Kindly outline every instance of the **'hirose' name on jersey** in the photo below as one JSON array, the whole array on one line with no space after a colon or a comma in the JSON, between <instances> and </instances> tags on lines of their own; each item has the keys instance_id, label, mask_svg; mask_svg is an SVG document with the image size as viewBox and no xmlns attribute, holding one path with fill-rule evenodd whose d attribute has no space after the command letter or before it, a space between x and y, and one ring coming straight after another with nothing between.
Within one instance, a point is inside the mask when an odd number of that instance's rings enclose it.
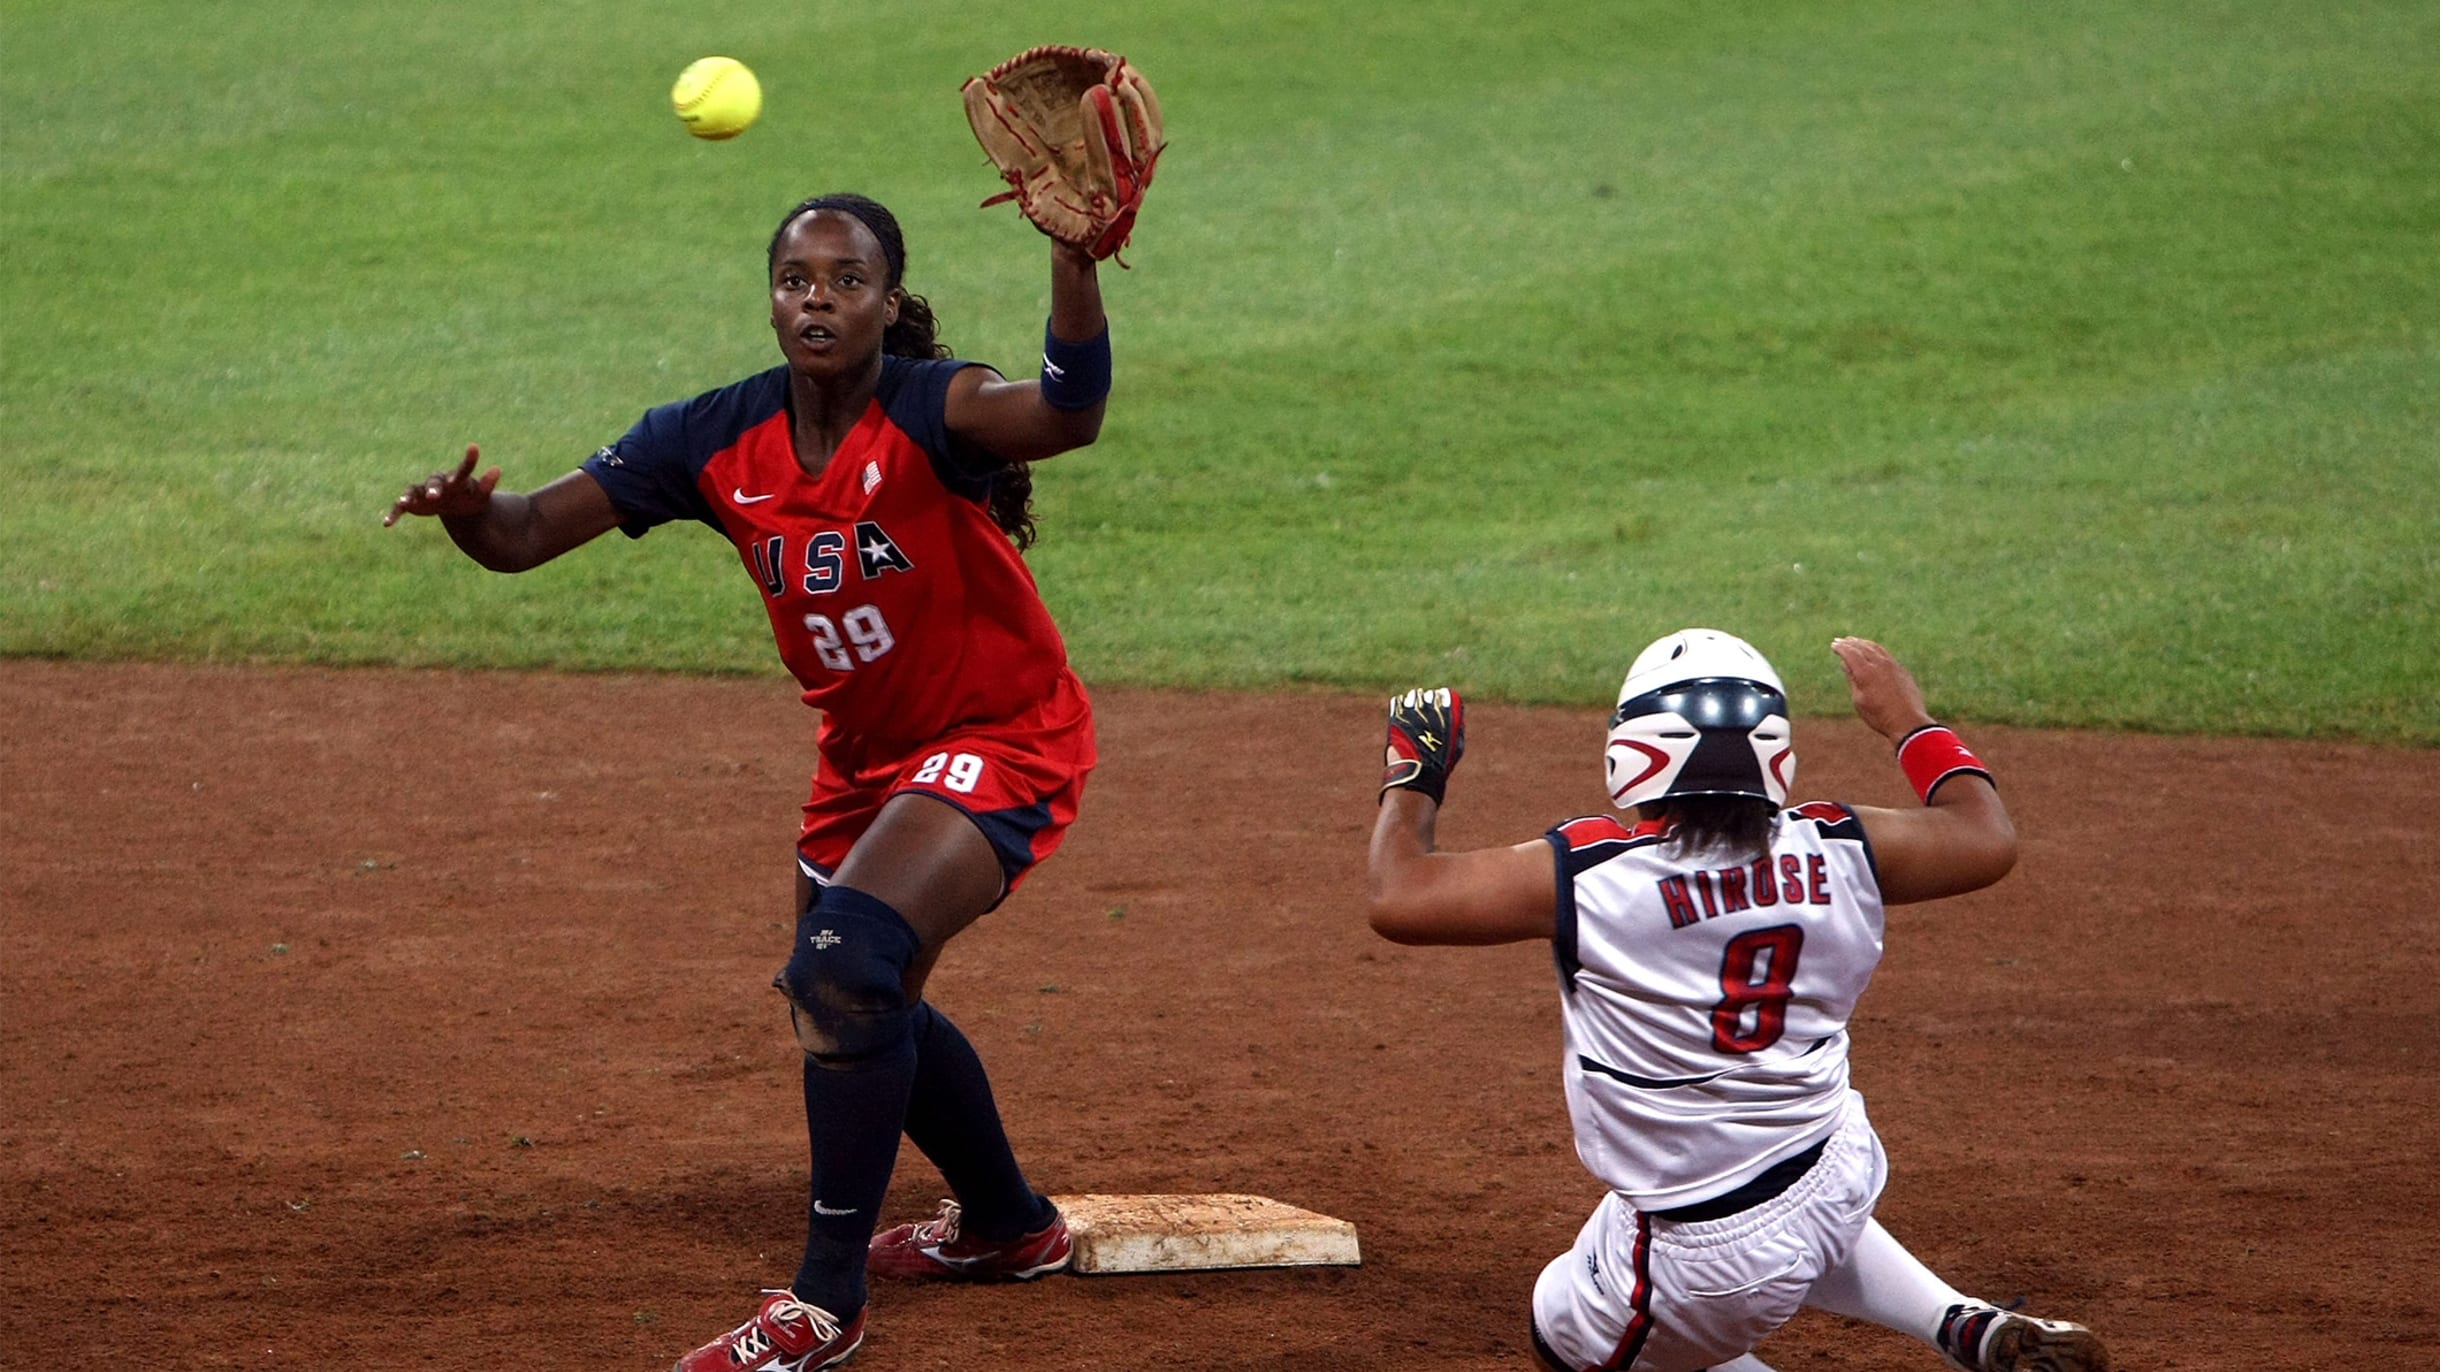
<instances>
[{"instance_id":1,"label":"'hirose' name on jersey","mask_svg":"<svg viewBox=\"0 0 2440 1372\"><path fill-rule=\"evenodd\" d=\"M1682 929L1706 920L1753 909L1787 905L1830 905L1827 865L1822 854L1790 854L1758 857L1751 864L1691 871L1662 877L1655 883L1672 929Z\"/></svg>"}]
</instances>

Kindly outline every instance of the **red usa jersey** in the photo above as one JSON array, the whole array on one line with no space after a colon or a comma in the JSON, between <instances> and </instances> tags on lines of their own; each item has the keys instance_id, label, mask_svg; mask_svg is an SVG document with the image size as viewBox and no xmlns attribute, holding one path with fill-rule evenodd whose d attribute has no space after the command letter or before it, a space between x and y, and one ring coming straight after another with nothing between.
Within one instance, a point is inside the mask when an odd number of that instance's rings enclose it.
<instances>
[{"instance_id":1,"label":"red usa jersey","mask_svg":"<svg viewBox=\"0 0 2440 1372\"><path fill-rule=\"evenodd\" d=\"M1628 827L1606 816L1572 820L1548 832L1560 870L1555 956L1562 977L1566 1090L1580 1159L1589 1170L1643 1211L1671 1209L1722 1194L1834 1133L1847 1092L1847 1024L1882 955L1883 904L1862 822L1843 806L1816 802L1781 812L1766 855L1741 862L1728 855L1674 852L1661 821Z\"/></svg>"},{"instance_id":2,"label":"red usa jersey","mask_svg":"<svg viewBox=\"0 0 2440 1372\"><path fill-rule=\"evenodd\" d=\"M919 744L960 725L1006 720L1046 697L1066 667L1066 651L1027 566L986 507L1003 462L949 434L944 409L950 378L969 362L886 357L873 401L818 476L805 474L795 457L785 366L647 413L626 435L584 463L618 509L631 538L674 519L698 519L727 535L761 591L781 657L803 688L803 700L823 712L825 733Z\"/></svg>"}]
</instances>

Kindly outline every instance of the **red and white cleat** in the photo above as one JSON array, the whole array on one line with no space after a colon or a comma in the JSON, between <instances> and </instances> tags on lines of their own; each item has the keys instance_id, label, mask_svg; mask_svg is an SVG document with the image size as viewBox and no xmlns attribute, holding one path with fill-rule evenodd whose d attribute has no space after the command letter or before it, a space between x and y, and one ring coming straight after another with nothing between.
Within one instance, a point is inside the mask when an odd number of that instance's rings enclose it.
<instances>
[{"instance_id":1,"label":"red and white cleat","mask_svg":"<svg viewBox=\"0 0 2440 1372\"><path fill-rule=\"evenodd\" d=\"M864 1338L865 1318L863 1311L843 1324L829 1312L799 1300L791 1291L768 1291L756 1314L742 1325L679 1359L672 1372L812 1372L844 1364L855 1352Z\"/></svg>"},{"instance_id":2,"label":"red and white cleat","mask_svg":"<svg viewBox=\"0 0 2440 1372\"><path fill-rule=\"evenodd\" d=\"M868 1252L868 1272L897 1279L982 1281L1025 1280L1066 1268L1071 1258L1073 1245L1065 1220L1055 1212L1045 1227L1000 1243L961 1234L961 1209L955 1201L943 1201L939 1215L928 1221L897 1226L873 1237Z\"/></svg>"}]
</instances>

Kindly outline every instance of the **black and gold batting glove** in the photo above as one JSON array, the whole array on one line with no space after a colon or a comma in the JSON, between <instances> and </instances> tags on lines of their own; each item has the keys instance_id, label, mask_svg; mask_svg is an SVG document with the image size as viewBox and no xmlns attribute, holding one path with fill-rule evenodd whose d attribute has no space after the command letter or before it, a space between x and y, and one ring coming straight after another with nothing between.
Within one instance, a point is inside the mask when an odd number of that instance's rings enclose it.
<instances>
[{"instance_id":1,"label":"black and gold batting glove","mask_svg":"<svg viewBox=\"0 0 2440 1372\"><path fill-rule=\"evenodd\" d=\"M1464 753L1463 702L1456 692L1446 687L1410 690L1389 701L1382 794L1393 788L1413 789L1429 797L1437 804L1443 800L1447 781Z\"/></svg>"}]
</instances>

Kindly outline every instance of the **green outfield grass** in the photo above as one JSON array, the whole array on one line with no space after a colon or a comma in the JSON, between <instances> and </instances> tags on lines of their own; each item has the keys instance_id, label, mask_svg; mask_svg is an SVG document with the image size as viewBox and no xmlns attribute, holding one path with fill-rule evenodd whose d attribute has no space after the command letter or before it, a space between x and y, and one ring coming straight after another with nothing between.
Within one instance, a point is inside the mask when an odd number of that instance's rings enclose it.
<instances>
[{"instance_id":1,"label":"green outfield grass","mask_svg":"<svg viewBox=\"0 0 2440 1372\"><path fill-rule=\"evenodd\" d=\"M959 80L1029 42L1079 40L1125 50L1160 84L1174 137L1129 260L1105 274L1121 373L1102 444L1041 469L1036 569L1089 681L1226 686L1454 684L1502 700L1601 701L1645 639L1690 622L1739 630L1777 658L1808 713L1843 708L1826 641L1850 631L1890 641L1962 719L2440 741L2440 271L2440 8L2418 0L2008 6L1549 3L970 5L149 3L0 4L0 242L0 654L776 672L751 584L708 530L613 540L516 579L480 573L431 525L376 527L397 488L477 440L519 488L559 475L650 406L770 365L761 250L779 212L809 192L865 189L907 222L913 270L959 351L1022 372L1037 348L1048 278L1042 241L1004 206L959 113ZM676 71L711 51L744 58L766 82L765 119L731 144L687 139L665 105Z\"/></svg>"}]
</instances>

